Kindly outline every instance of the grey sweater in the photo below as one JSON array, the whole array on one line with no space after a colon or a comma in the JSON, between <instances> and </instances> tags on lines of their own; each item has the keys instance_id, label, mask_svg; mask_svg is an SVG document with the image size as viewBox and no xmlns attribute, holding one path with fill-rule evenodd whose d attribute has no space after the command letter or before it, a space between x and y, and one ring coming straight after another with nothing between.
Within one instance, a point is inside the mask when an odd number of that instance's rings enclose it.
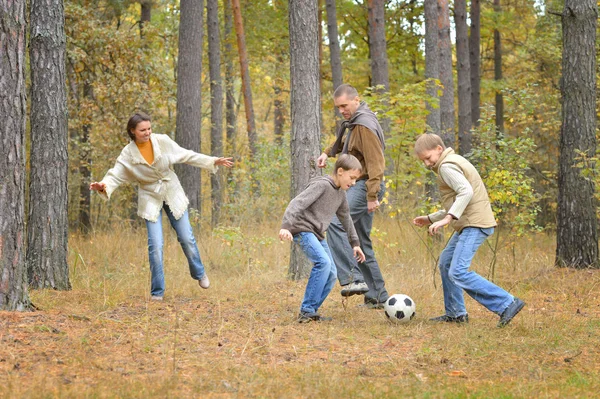
<instances>
[{"instance_id":1,"label":"grey sweater","mask_svg":"<svg viewBox=\"0 0 600 399\"><path fill-rule=\"evenodd\" d=\"M336 186L331 176L328 175L314 178L310 181L305 189L290 202L284 214L281 228L289 230L294 235L301 232L312 232L322 241L325 237L325 232L332 220L334 213L338 217L348 235L352 247L359 246L360 244L354 225L350 216L349 208L345 191Z\"/></svg>"}]
</instances>

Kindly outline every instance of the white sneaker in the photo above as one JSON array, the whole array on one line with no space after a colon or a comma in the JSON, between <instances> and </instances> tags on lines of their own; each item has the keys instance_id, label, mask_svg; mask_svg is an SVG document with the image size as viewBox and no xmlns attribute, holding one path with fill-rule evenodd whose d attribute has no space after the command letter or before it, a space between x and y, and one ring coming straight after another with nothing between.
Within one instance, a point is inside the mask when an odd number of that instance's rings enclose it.
<instances>
[{"instance_id":1,"label":"white sneaker","mask_svg":"<svg viewBox=\"0 0 600 399\"><path fill-rule=\"evenodd\" d=\"M208 277L206 273L204 275L198 282L201 288L206 289L208 289L210 285L210 282Z\"/></svg>"},{"instance_id":2,"label":"white sneaker","mask_svg":"<svg viewBox=\"0 0 600 399\"><path fill-rule=\"evenodd\" d=\"M152 295L150 299L154 301L162 301L163 299L163 297L162 296Z\"/></svg>"},{"instance_id":3,"label":"white sneaker","mask_svg":"<svg viewBox=\"0 0 600 399\"><path fill-rule=\"evenodd\" d=\"M366 283L364 282L353 282L353 283L342 286L341 295L345 297L356 295L362 295L369 291L369 289Z\"/></svg>"}]
</instances>

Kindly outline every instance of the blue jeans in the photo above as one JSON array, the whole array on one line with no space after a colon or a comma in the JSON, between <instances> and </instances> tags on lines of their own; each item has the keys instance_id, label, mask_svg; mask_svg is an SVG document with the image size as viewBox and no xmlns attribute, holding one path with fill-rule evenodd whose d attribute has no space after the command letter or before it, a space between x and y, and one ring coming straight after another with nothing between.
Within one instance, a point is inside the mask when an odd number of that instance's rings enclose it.
<instances>
[{"instance_id":1,"label":"blue jeans","mask_svg":"<svg viewBox=\"0 0 600 399\"><path fill-rule=\"evenodd\" d=\"M360 241L360 245L365 255L366 259L364 263L358 263L353 255L353 250L349 242L347 234L337 216L334 217L327 231L327 241L331 248L334 261L337 268L340 285L346 285L356 281L364 281L370 290L365 294L365 302L385 302L389 297L382 274L375 256L370 235L373 223L374 213L368 213L366 180L360 180L346 192L351 216ZM379 193L379 202L382 198L385 190L383 181Z\"/></svg>"},{"instance_id":2,"label":"blue jeans","mask_svg":"<svg viewBox=\"0 0 600 399\"><path fill-rule=\"evenodd\" d=\"M163 296L165 288L163 265L163 248L162 209L156 222L146 221L148 236L148 249L151 274L151 295L156 296ZM187 209L179 220L176 220L166 202L163 207L169 219L171 225L176 232L178 240L188 261L191 277L196 280L200 280L204 276L205 272L189 220Z\"/></svg>"},{"instance_id":3,"label":"blue jeans","mask_svg":"<svg viewBox=\"0 0 600 399\"><path fill-rule=\"evenodd\" d=\"M301 232L294 235L294 242L300 245L301 248L313 265L308 281L301 307L301 312L316 313L332 289L336 281L337 275L335 266L328 246L326 240L319 240L314 233L308 232Z\"/></svg>"},{"instance_id":4,"label":"blue jeans","mask_svg":"<svg viewBox=\"0 0 600 399\"><path fill-rule=\"evenodd\" d=\"M439 261L439 266L443 288L445 309L446 315L456 317L467 314L464 302L463 290L474 299L489 310L499 315L513 302L514 297L501 288L482 277L473 271L469 271L472 259L480 245L494 232L494 228L484 228L468 227L459 232L454 233L441 255Z\"/></svg>"}]
</instances>

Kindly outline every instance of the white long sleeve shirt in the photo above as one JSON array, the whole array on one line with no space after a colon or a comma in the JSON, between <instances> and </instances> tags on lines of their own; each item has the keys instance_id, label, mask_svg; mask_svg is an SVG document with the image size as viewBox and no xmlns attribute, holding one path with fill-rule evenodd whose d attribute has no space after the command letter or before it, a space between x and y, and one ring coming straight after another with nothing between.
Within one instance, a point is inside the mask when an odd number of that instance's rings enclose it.
<instances>
[{"instance_id":1,"label":"white long sleeve shirt","mask_svg":"<svg viewBox=\"0 0 600 399\"><path fill-rule=\"evenodd\" d=\"M164 202L169 206L175 218L180 219L187 209L189 201L173 169L174 164L183 163L210 170L213 174L218 170L214 163L218 158L194 152L181 147L167 135L161 134L152 134L150 138L153 148L154 160L151 166L143 157L134 141L125 146L116 161L115 166L108 171L100 183L106 184L104 192L98 192L105 200L109 199L113 191L122 184L128 182L138 184L138 216L153 222L157 221Z\"/></svg>"},{"instance_id":2,"label":"white long sleeve shirt","mask_svg":"<svg viewBox=\"0 0 600 399\"><path fill-rule=\"evenodd\" d=\"M453 189L456 193L456 197L451 207L447 213L444 209L429 215L428 216L432 223L441 220L448 214L452 215L454 219L459 219L463 213L473 196L473 189L461 169L456 165L449 163L444 163L439 170L439 175L445 183Z\"/></svg>"}]
</instances>

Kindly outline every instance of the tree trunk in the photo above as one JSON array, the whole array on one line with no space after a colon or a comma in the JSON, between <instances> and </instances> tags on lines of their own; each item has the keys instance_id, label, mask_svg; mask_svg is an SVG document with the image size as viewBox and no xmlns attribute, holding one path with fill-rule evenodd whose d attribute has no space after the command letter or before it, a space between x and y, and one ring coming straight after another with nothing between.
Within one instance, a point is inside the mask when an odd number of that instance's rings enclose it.
<instances>
[{"instance_id":1,"label":"tree trunk","mask_svg":"<svg viewBox=\"0 0 600 399\"><path fill-rule=\"evenodd\" d=\"M276 143L280 146L283 142L285 119L285 113L283 97L283 91L281 85L282 79L278 77L274 81L273 89L274 91L274 132ZM283 67L283 57L278 54L277 59L279 67Z\"/></svg>"},{"instance_id":2,"label":"tree trunk","mask_svg":"<svg viewBox=\"0 0 600 399\"><path fill-rule=\"evenodd\" d=\"M141 9L141 14L139 27L140 31L140 37L143 37L143 30L145 25L151 21L151 12L153 4L153 0L142 0L140 1Z\"/></svg>"},{"instance_id":3,"label":"tree trunk","mask_svg":"<svg viewBox=\"0 0 600 399\"><path fill-rule=\"evenodd\" d=\"M437 0L425 0L424 5L425 29L425 78L439 80L439 63L438 40L438 13ZM439 101L433 106L429 100L426 104L428 112L427 120L428 131L440 135L440 114ZM427 93L430 99L439 100L438 93L438 86L433 82L428 83Z\"/></svg>"},{"instance_id":4,"label":"tree trunk","mask_svg":"<svg viewBox=\"0 0 600 399\"><path fill-rule=\"evenodd\" d=\"M377 92L382 93L389 92L389 79L386 38L385 33L385 0L368 0L369 45L372 82L370 83L374 86L383 86L383 89L378 89ZM379 118L382 127L385 132L389 132L390 122L387 118Z\"/></svg>"},{"instance_id":5,"label":"tree trunk","mask_svg":"<svg viewBox=\"0 0 600 399\"><path fill-rule=\"evenodd\" d=\"M336 5L335 0L326 0L327 23L327 27L330 55L330 61L332 72L333 91L334 90L343 83L343 77L341 61L340 48L338 33L336 10ZM336 108L336 115L340 116Z\"/></svg>"},{"instance_id":6,"label":"tree trunk","mask_svg":"<svg viewBox=\"0 0 600 399\"><path fill-rule=\"evenodd\" d=\"M202 63L203 17L203 0L180 0L179 52L177 70L177 104L176 127L176 141L181 147L200 153L201 133L201 85ZM175 169L190 202L189 206L201 212L201 169L187 165L176 165Z\"/></svg>"},{"instance_id":7,"label":"tree trunk","mask_svg":"<svg viewBox=\"0 0 600 399\"><path fill-rule=\"evenodd\" d=\"M290 63L291 109L291 160L292 164L291 177L291 196L294 197L303 190L310 179L320 173L315 162L320 152L320 129L319 120L320 106L319 77L318 22L316 1L289 0ZM308 275L312 266L297 245L292 244L292 249L289 268L289 276L293 279L299 279Z\"/></svg>"},{"instance_id":8,"label":"tree trunk","mask_svg":"<svg viewBox=\"0 0 600 399\"><path fill-rule=\"evenodd\" d=\"M471 150L472 143L471 132L472 125L471 110L470 63L468 35L466 0L455 0L454 5L454 12L456 31L456 43L458 87L458 106L459 110L458 121L459 153L463 155L468 154Z\"/></svg>"},{"instance_id":9,"label":"tree trunk","mask_svg":"<svg viewBox=\"0 0 600 399\"><path fill-rule=\"evenodd\" d=\"M28 280L31 288L51 288L59 290L67 290L71 289L67 259L68 243L68 161L67 148L68 140L65 56L66 48L66 39L64 29L64 9L62 0L31 0L30 10L30 59L31 81L31 113L30 117L31 139L29 192L29 210L27 235L28 241L27 252Z\"/></svg>"},{"instance_id":10,"label":"tree trunk","mask_svg":"<svg viewBox=\"0 0 600 399\"><path fill-rule=\"evenodd\" d=\"M455 140L454 97L454 89L452 59L452 51L450 37L450 24L448 0L438 0L438 30L439 36L438 40L439 58L439 69L440 81L443 87L442 95L440 99L440 116L441 124L440 135L447 147L454 147Z\"/></svg>"},{"instance_id":11,"label":"tree trunk","mask_svg":"<svg viewBox=\"0 0 600 399\"><path fill-rule=\"evenodd\" d=\"M244 29L239 0L231 0L235 27L237 39L240 66L242 78L242 89L244 96L244 101L247 125L248 142L252 159L255 159L257 151L257 135L255 125L255 120L249 71Z\"/></svg>"},{"instance_id":12,"label":"tree trunk","mask_svg":"<svg viewBox=\"0 0 600 399\"><path fill-rule=\"evenodd\" d=\"M211 98L211 152L213 156L223 157L223 131L222 127L223 111L223 93L221 73L220 68L221 64L220 43L220 31L218 13L218 0L207 0L207 26L209 50L209 66ZM211 218L212 226L218 226L220 219L220 215L223 193L222 187L221 174L211 174L211 193L212 207Z\"/></svg>"},{"instance_id":13,"label":"tree trunk","mask_svg":"<svg viewBox=\"0 0 600 399\"><path fill-rule=\"evenodd\" d=\"M232 33L233 27L231 4L230 0L223 0L224 14L224 46L225 68L225 81L226 103L226 135L228 147L231 153L235 153L235 143L237 118L235 97L234 90L234 82L235 78L234 74L233 63Z\"/></svg>"},{"instance_id":14,"label":"tree trunk","mask_svg":"<svg viewBox=\"0 0 600 399\"><path fill-rule=\"evenodd\" d=\"M558 182L557 236L556 265L576 268L599 267L596 204L594 200L595 185L593 180L585 177L577 165L580 161L581 153L590 158L596 156L596 70L597 66L596 53L596 44L598 7L595 0L565 0L564 10L562 15L563 37L562 77L561 88L563 100Z\"/></svg>"},{"instance_id":15,"label":"tree trunk","mask_svg":"<svg viewBox=\"0 0 600 399\"><path fill-rule=\"evenodd\" d=\"M501 34L497 27L494 31L494 79L498 82L503 80L502 72L502 57ZM495 95L496 126L499 135L503 135L504 131L504 105L502 92L498 90ZM493 0L494 8L495 12L499 13L501 10L500 0Z\"/></svg>"},{"instance_id":16,"label":"tree trunk","mask_svg":"<svg viewBox=\"0 0 600 399\"><path fill-rule=\"evenodd\" d=\"M480 112L480 79L480 42L481 38L480 21L480 0L471 0L471 8L470 12L471 28L469 38L470 77L471 81L471 113L472 125L476 127L479 126Z\"/></svg>"},{"instance_id":17,"label":"tree trunk","mask_svg":"<svg viewBox=\"0 0 600 399\"><path fill-rule=\"evenodd\" d=\"M24 254L25 248L24 199L25 169L24 145L26 122L25 66L26 21L25 16L26 0L0 0L0 70L2 74L0 81L0 147L0 238L0 310L23 311L31 309L31 304L28 296L27 277L27 269Z\"/></svg>"},{"instance_id":18,"label":"tree trunk","mask_svg":"<svg viewBox=\"0 0 600 399\"><path fill-rule=\"evenodd\" d=\"M79 199L79 229L86 234L91 231L91 193L89 186L91 179L91 150L89 138L89 133L92 127L86 122L82 127L81 135L78 142L79 158L79 172L80 176ZM83 88L83 95L84 99L93 97L92 87L86 79Z\"/></svg>"}]
</instances>

